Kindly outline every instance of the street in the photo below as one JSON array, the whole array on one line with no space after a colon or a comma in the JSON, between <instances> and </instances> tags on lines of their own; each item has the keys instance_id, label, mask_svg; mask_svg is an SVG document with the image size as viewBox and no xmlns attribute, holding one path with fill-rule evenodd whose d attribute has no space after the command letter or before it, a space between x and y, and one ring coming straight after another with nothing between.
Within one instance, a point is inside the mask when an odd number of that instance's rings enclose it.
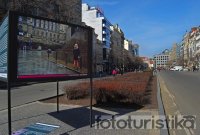
<instances>
[{"instance_id":1,"label":"street","mask_svg":"<svg viewBox=\"0 0 200 135\"><path fill-rule=\"evenodd\" d=\"M159 74L163 79L167 87L171 93L175 98L176 103L178 107L178 108L182 115L196 115L197 117L197 129L195 132L195 134L200 133L199 125L200 109L199 105L200 101L200 89L199 85L200 81L200 72L187 72L169 71L161 71Z\"/></svg>"},{"instance_id":2,"label":"street","mask_svg":"<svg viewBox=\"0 0 200 135\"><path fill-rule=\"evenodd\" d=\"M21 86L12 88L11 91L11 97L12 107L16 106L21 105L32 102L47 98L51 97L56 96L56 82L50 82L48 83L38 83L25 86ZM6 109L7 107L7 90L5 89L0 89L0 110ZM65 81L58 83L60 84L59 86L60 94L64 93L63 92L63 88L65 85L69 85L77 83L85 80L75 80L73 81Z\"/></svg>"}]
</instances>

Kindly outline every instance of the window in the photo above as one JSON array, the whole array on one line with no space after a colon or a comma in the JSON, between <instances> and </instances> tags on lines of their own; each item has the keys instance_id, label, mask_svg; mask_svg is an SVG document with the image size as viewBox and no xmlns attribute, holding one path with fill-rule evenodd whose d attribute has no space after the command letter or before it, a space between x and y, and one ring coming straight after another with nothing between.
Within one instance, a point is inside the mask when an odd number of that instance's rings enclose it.
<instances>
[{"instance_id":1,"label":"window","mask_svg":"<svg viewBox=\"0 0 200 135\"><path fill-rule=\"evenodd\" d=\"M36 27L40 27L40 20L38 19L36 19Z\"/></svg>"}]
</instances>

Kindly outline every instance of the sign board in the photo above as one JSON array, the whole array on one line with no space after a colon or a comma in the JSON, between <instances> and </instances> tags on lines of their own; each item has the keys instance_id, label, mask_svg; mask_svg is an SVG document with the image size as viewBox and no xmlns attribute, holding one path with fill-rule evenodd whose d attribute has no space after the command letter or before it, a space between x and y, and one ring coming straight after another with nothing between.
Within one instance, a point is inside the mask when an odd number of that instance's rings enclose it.
<instances>
[{"instance_id":1,"label":"sign board","mask_svg":"<svg viewBox=\"0 0 200 135\"><path fill-rule=\"evenodd\" d=\"M1 33L0 40L1 44L0 57L0 77L7 77L7 70L8 72L9 79L11 82L26 81L53 81L68 80L84 78L89 77L91 73L92 62L92 28L84 26L76 25L72 24L35 16L28 15L11 11L13 12L9 12L9 19L5 19L1 26L0 33ZM7 64L7 57L9 58Z\"/></svg>"},{"instance_id":2,"label":"sign board","mask_svg":"<svg viewBox=\"0 0 200 135\"><path fill-rule=\"evenodd\" d=\"M7 66L8 68L7 61L7 56L8 52L7 54L8 48L8 21L9 23L8 18L8 16L4 18L0 26L0 78L6 80L7 78Z\"/></svg>"},{"instance_id":3,"label":"sign board","mask_svg":"<svg viewBox=\"0 0 200 135\"><path fill-rule=\"evenodd\" d=\"M32 125L31 125L19 130L12 133L12 135L46 135L50 133L58 128L59 128L59 126L46 124L42 123L36 123Z\"/></svg>"}]
</instances>

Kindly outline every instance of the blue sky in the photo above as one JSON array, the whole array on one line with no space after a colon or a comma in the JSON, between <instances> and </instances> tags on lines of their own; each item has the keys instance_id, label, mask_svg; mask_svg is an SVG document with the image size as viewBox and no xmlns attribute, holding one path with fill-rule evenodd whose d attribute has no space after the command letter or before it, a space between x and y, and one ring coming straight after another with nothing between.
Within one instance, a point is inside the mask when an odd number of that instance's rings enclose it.
<instances>
[{"instance_id":1,"label":"blue sky","mask_svg":"<svg viewBox=\"0 0 200 135\"><path fill-rule=\"evenodd\" d=\"M125 37L140 45L140 56L146 56L150 57L161 52L165 49L170 48L174 43L178 43L181 41L184 34L192 28L190 27L199 26L200 24L200 0L82 0L83 3L87 3L91 6L97 6L102 8L105 15L112 24L119 24L125 34Z\"/></svg>"}]
</instances>

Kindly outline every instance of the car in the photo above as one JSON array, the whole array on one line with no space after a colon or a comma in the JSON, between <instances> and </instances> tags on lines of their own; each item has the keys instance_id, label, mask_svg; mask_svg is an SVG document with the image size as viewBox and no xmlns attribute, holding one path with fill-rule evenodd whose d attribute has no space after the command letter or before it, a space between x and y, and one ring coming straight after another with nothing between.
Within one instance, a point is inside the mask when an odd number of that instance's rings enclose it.
<instances>
[{"instance_id":1,"label":"car","mask_svg":"<svg viewBox=\"0 0 200 135\"><path fill-rule=\"evenodd\" d=\"M173 66L175 67L169 69L172 71L182 71L183 69L183 67L181 66Z\"/></svg>"},{"instance_id":2,"label":"car","mask_svg":"<svg viewBox=\"0 0 200 135\"><path fill-rule=\"evenodd\" d=\"M190 69L186 67L187 68L183 68L183 71L190 71Z\"/></svg>"},{"instance_id":3,"label":"car","mask_svg":"<svg viewBox=\"0 0 200 135\"><path fill-rule=\"evenodd\" d=\"M176 69L175 68L171 68L168 70L172 71L176 71Z\"/></svg>"}]
</instances>

